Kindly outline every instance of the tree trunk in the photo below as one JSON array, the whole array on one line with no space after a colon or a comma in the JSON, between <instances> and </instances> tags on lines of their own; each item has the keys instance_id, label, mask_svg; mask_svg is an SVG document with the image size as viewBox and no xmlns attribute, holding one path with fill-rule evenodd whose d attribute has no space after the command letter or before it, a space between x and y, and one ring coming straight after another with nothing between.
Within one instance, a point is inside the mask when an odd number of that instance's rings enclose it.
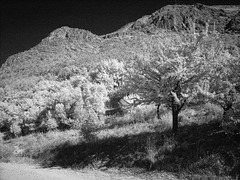
<instances>
[{"instance_id":1,"label":"tree trunk","mask_svg":"<svg viewBox=\"0 0 240 180\"><path fill-rule=\"evenodd\" d=\"M183 107L185 103L185 100L183 101L179 99L180 97L181 91L180 82L179 80L176 84L176 85L172 91L171 90L172 100L171 98L172 102L172 125L173 123L172 130L174 135L176 135L178 130L178 115L181 110Z\"/></svg>"},{"instance_id":2,"label":"tree trunk","mask_svg":"<svg viewBox=\"0 0 240 180\"><path fill-rule=\"evenodd\" d=\"M157 106L157 118L160 119L160 104L161 106L160 102Z\"/></svg>"},{"instance_id":3,"label":"tree trunk","mask_svg":"<svg viewBox=\"0 0 240 180\"><path fill-rule=\"evenodd\" d=\"M232 103L230 102L228 103L227 103L225 107L223 107L224 112L223 113L224 117L231 108L232 110Z\"/></svg>"},{"instance_id":4,"label":"tree trunk","mask_svg":"<svg viewBox=\"0 0 240 180\"><path fill-rule=\"evenodd\" d=\"M177 105L173 105L172 110L172 124L173 122L172 130L174 134L177 134L178 126L178 115L179 113Z\"/></svg>"},{"instance_id":5,"label":"tree trunk","mask_svg":"<svg viewBox=\"0 0 240 180\"><path fill-rule=\"evenodd\" d=\"M176 134L177 133L178 125L178 107L176 106L178 106L175 101L175 99L176 98L172 97L172 128L173 134Z\"/></svg>"}]
</instances>

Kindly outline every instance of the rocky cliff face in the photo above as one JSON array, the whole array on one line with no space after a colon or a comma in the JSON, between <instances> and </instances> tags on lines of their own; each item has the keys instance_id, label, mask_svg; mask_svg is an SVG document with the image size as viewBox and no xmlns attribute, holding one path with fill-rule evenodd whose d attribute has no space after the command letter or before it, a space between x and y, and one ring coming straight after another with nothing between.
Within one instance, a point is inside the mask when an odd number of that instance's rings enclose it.
<instances>
[{"instance_id":1,"label":"rocky cliff face","mask_svg":"<svg viewBox=\"0 0 240 180\"><path fill-rule=\"evenodd\" d=\"M217 31L225 36L225 38L240 47L240 6L208 6L200 4L196 4L194 5L172 5L166 6L151 14L142 17L134 22L128 24L122 28L112 33L101 36L97 36L89 31L75 28L63 27L55 30L39 44L27 51L9 57L0 69L0 77L3 87L9 79L14 79L22 77L37 76L43 76L47 74L64 66L68 66L73 64L77 66L91 66L94 64L101 62L101 60L115 58L121 61L132 57L137 54L144 54L146 44L154 42L149 40L153 37L160 39L163 38L161 32L166 31L185 32L189 32L193 31L197 33L205 32L210 33Z\"/></svg>"},{"instance_id":2,"label":"rocky cliff face","mask_svg":"<svg viewBox=\"0 0 240 180\"><path fill-rule=\"evenodd\" d=\"M194 5L171 5L164 7L150 15L142 18L138 20L133 24L131 28L141 30L145 32L153 32L159 28L163 28L176 31L188 30L192 28L194 22L195 24L195 30L199 32L206 30L207 27L210 32L215 30L222 33L231 32L239 32L239 24L238 26L239 18L240 6L208 6L200 4L196 4Z\"/></svg>"}]
</instances>

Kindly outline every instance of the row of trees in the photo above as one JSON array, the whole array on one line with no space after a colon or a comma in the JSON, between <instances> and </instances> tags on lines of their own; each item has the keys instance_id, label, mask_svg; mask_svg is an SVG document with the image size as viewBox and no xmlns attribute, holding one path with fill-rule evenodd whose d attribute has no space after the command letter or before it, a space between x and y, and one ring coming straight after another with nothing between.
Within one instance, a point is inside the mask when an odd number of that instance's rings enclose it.
<instances>
[{"instance_id":1,"label":"row of trees","mask_svg":"<svg viewBox=\"0 0 240 180\"><path fill-rule=\"evenodd\" d=\"M0 88L0 123L1 131L9 131L16 136L27 134L31 131L46 131L56 129L76 128L80 129L85 122L92 125L101 125L103 122L106 109L111 108L111 101L114 97L115 92L119 90L123 83L123 78L125 71L123 63L115 59L109 59L97 64L93 64L94 68L87 69L87 68L73 65L67 66L63 64L45 73L45 76L33 76L26 78L20 78Z\"/></svg>"},{"instance_id":2,"label":"row of trees","mask_svg":"<svg viewBox=\"0 0 240 180\"><path fill-rule=\"evenodd\" d=\"M62 81L50 80L41 80L27 90L28 91L17 89L14 87L4 87L3 92L2 100L0 103L0 123L2 129L9 130L16 135L20 135L28 133L30 131L45 131L58 128L79 128L83 122L91 119L92 123L100 123L101 119L101 115L105 113L105 103L108 98L107 88L102 84L92 82L86 77L75 75Z\"/></svg>"}]
</instances>

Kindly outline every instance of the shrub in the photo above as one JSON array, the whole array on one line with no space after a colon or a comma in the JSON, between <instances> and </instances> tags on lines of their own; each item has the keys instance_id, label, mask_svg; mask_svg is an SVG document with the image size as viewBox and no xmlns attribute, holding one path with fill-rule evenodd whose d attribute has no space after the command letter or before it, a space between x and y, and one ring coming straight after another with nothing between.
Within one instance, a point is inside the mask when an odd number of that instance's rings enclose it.
<instances>
[{"instance_id":1,"label":"shrub","mask_svg":"<svg viewBox=\"0 0 240 180\"><path fill-rule=\"evenodd\" d=\"M134 122L147 122L154 118L156 115L156 109L155 105L151 104L152 105L140 105L131 109L125 116L125 118Z\"/></svg>"},{"instance_id":2,"label":"shrub","mask_svg":"<svg viewBox=\"0 0 240 180\"><path fill-rule=\"evenodd\" d=\"M152 166L153 168L158 159L157 158L158 153L158 149L156 145L157 141L156 137L155 136L151 137L151 136L147 138L146 147L146 157L149 162L150 162L150 167L149 167L151 170Z\"/></svg>"},{"instance_id":3,"label":"shrub","mask_svg":"<svg viewBox=\"0 0 240 180\"><path fill-rule=\"evenodd\" d=\"M94 133L95 129L94 125L89 122L85 121L87 122L83 123L80 130L81 130L80 133L83 137L86 142L91 142L95 140L96 138L95 134Z\"/></svg>"},{"instance_id":4,"label":"shrub","mask_svg":"<svg viewBox=\"0 0 240 180\"><path fill-rule=\"evenodd\" d=\"M87 142L89 142L95 139L95 135L93 134L99 126L103 125L102 124L97 115L97 113L95 113L93 109L87 109L89 110L84 110L81 118L82 118L80 125L79 123L80 129L80 133Z\"/></svg>"},{"instance_id":5,"label":"shrub","mask_svg":"<svg viewBox=\"0 0 240 180\"><path fill-rule=\"evenodd\" d=\"M232 109L227 112L224 116L223 122L222 125L226 133L232 135L240 135L240 101L234 104Z\"/></svg>"},{"instance_id":6,"label":"shrub","mask_svg":"<svg viewBox=\"0 0 240 180\"><path fill-rule=\"evenodd\" d=\"M188 108L186 109L181 112L180 111L179 117L179 121L181 125L184 125L193 123L197 123L201 118L198 117L202 114L200 112L196 110L191 108Z\"/></svg>"},{"instance_id":7,"label":"shrub","mask_svg":"<svg viewBox=\"0 0 240 180\"><path fill-rule=\"evenodd\" d=\"M0 161L3 162L9 162L11 158L13 155L13 150L14 148L9 144L4 144L4 143L1 139L0 146Z\"/></svg>"},{"instance_id":8,"label":"shrub","mask_svg":"<svg viewBox=\"0 0 240 180\"><path fill-rule=\"evenodd\" d=\"M48 120L47 118L46 125L47 130L53 130L57 128L58 126L58 125L55 119L53 118L49 118Z\"/></svg>"},{"instance_id":9,"label":"shrub","mask_svg":"<svg viewBox=\"0 0 240 180\"><path fill-rule=\"evenodd\" d=\"M0 143L3 143L4 138L4 134L0 132Z\"/></svg>"},{"instance_id":10,"label":"shrub","mask_svg":"<svg viewBox=\"0 0 240 180\"><path fill-rule=\"evenodd\" d=\"M172 113L169 111L164 113L160 116L160 119L156 118L158 117L156 115L152 120L153 125L154 123L155 129L154 127L155 131L160 132L162 132L168 130L172 128Z\"/></svg>"},{"instance_id":11,"label":"shrub","mask_svg":"<svg viewBox=\"0 0 240 180\"><path fill-rule=\"evenodd\" d=\"M11 125L10 129L11 133L12 133L16 136L17 136L21 135L22 131L22 130L20 126L19 122L15 122Z\"/></svg>"},{"instance_id":12,"label":"shrub","mask_svg":"<svg viewBox=\"0 0 240 180\"><path fill-rule=\"evenodd\" d=\"M223 116L223 109L219 106L211 103L207 103L204 106L205 111L206 109L206 113L207 117L206 117L208 121L215 120L222 120Z\"/></svg>"}]
</instances>

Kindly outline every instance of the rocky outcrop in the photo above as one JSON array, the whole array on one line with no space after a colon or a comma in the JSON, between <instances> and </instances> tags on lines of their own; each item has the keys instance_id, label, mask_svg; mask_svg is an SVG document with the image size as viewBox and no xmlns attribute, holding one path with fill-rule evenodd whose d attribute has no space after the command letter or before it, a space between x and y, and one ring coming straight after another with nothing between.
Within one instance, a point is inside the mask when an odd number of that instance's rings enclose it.
<instances>
[{"instance_id":1,"label":"rocky outcrop","mask_svg":"<svg viewBox=\"0 0 240 180\"><path fill-rule=\"evenodd\" d=\"M231 32L240 34L240 12L228 22L225 27L225 31L227 32Z\"/></svg>"},{"instance_id":2,"label":"rocky outcrop","mask_svg":"<svg viewBox=\"0 0 240 180\"><path fill-rule=\"evenodd\" d=\"M197 4L193 5L169 5L164 7L150 15L145 17L141 18L134 23L131 28L137 30L143 31L147 33L153 32L160 28L172 30L177 31L187 30L191 30L195 29L196 32L201 32L206 30L206 29L210 32L215 31L215 30L221 33L229 32L233 32L238 33L239 31L239 18L240 6L208 6L201 4Z\"/></svg>"},{"instance_id":3,"label":"rocky outcrop","mask_svg":"<svg viewBox=\"0 0 240 180\"><path fill-rule=\"evenodd\" d=\"M50 33L50 35L42 41L53 41L59 39L63 39L71 41L71 40L75 40L82 41L90 43L98 43L102 40L101 39L99 36L92 33L90 31L76 28L72 28L65 26L62 27L57 29Z\"/></svg>"}]
</instances>

